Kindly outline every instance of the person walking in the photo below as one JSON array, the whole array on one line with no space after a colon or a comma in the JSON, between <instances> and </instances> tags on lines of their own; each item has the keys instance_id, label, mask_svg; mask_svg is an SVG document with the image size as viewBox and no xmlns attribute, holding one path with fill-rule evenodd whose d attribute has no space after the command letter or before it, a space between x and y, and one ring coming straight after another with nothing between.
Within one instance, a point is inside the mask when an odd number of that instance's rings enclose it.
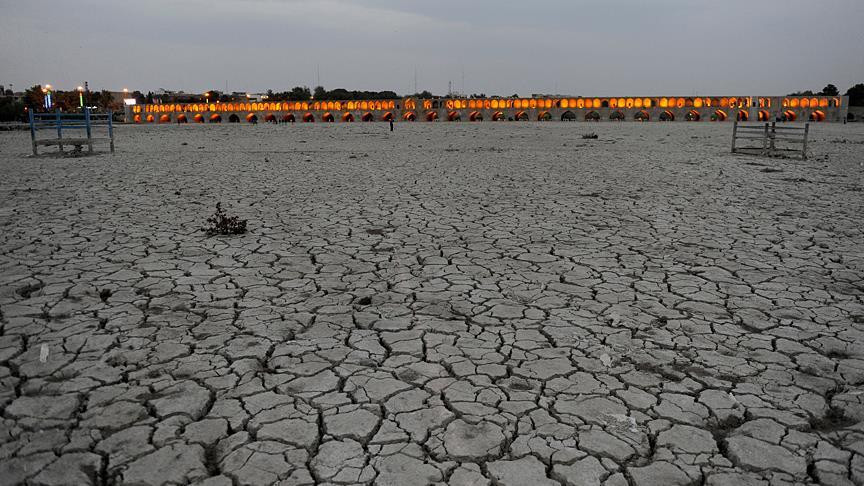
<instances>
[{"instance_id":1,"label":"person walking","mask_svg":"<svg viewBox=\"0 0 864 486\"><path fill-rule=\"evenodd\" d=\"M392 117L389 120L389 127L391 132L395 131L394 130L394 121Z\"/></svg>"}]
</instances>

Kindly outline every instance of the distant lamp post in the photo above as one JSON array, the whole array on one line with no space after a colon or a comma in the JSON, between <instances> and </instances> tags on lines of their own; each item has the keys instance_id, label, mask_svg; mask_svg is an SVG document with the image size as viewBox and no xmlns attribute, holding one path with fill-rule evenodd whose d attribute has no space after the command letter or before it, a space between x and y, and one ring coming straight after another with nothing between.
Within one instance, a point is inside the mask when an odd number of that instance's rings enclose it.
<instances>
[{"instance_id":1,"label":"distant lamp post","mask_svg":"<svg viewBox=\"0 0 864 486\"><path fill-rule=\"evenodd\" d=\"M79 93L79 105L83 110L84 105L84 101L83 96L84 89L83 86L79 86L78 85L77 90Z\"/></svg>"},{"instance_id":2,"label":"distant lamp post","mask_svg":"<svg viewBox=\"0 0 864 486\"><path fill-rule=\"evenodd\" d=\"M46 84L42 89L43 93L45 94L44 105L46 109L46 110L50 110L53 105L51 97L51 86L50 84Z\"/></svg>"},{"instance_id":3,"label":"distant lamp post","mask_svg":"<svg viewBox=\"0 0 864 486\"><path fill-rule=\"evenodd\" d=\"M209 104L209 98L210 94L209 92L205 92L204 94L205 98L205 102Z\"/></svg>"}]
</instances>

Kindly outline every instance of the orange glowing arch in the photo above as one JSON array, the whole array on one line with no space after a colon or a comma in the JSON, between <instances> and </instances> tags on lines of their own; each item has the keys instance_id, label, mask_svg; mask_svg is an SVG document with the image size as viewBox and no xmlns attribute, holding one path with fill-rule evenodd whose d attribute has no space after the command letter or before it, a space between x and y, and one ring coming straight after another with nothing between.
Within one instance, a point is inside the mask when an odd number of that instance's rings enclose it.
<instances>
[{"instance_id":1,"label":"orange glowing arch","mask_svg":"<svg viewBox=\"0 0 864 486\"><path fill-rule=\"evenodd\" d=\"M135 123L141 123L142 120L141 115L137 114L135 115L134 115L133 119Z\"/></svg>"},{"instance_id":2,"label":"orange glowing arch","mask_svg":"<svg viewBox=\"0 0 864 486\"><path fill-rule=\"evenodd\" d=\"M667 110L661 113L659 117L660 122L661 121L673 121L675 120L675 116L671 111Z\"/></svg>"},{"instance_id":3,"label":"orange glowing arch","mask_svg":"<svg viewBox=\"0 0 864 486\"><path fill-rule=\"evenodd\" d=\"M452 111L448 113L448 121L457 121L461 120L461 116L459 112L455 111Z\"/></svg>"},{"instance_id":4,"label":"orange glowing arch","mask_svg":"<svg viewBox=\"0 0 864 486\"><path fill-rule=\"evenodd\" d=\"M473 122L476 121L483 121L483 116L482 112L474 111L469 114L469 120Z\"/></svg>"},{"instance_id":5,"label":"orange glowing arch","mask_svg":"<svg viewBox=\"0 0 864 486\"><path fill-rule=\"evenodd\" d=\"M530 119L529 118L528 114L524 111L520 111L518 112L517 112L514 118L517 121L527 121Z\"/></svg>"},{"instance_id":6,"label":"orange glowing arch","mask_svg":"<svg viewBox=\"0 0 864 486\"><path fill-rule=\"evenodd\" d=\"M188 121L186 115L181 113L177 117L177 122L180 123L187 123Z\"/></svg>"},{"instance_id":7,"label":"orange glowing arch","mask_svg":"<svg viewBox=\"0 0 864 486\"><path fill-rule=\"evenodd\" d=\"M374 121L374 116L371 112L367 112L362 115L361 120L361 121L366 122L370 122Z\"/></svg>"},{"instance_id":8,"label":"orange glowing arch","mask_svg":"<svg viewBox=\"0 0 864 486\"><path fill-rule=\"evenodd\" d=\"M492 121L501 121L506 120L506 117L503 112L499 111L496 111L492 116Z\"/></svg>"},{"instance_id":9,"label":"orange glowing arch","mask_svg":"<svg viewBox=\"0 0 864 486\"><path fill-rule=\"evenodd\" d=\"M748 121L749 119L749 113L745 110L739 110L737 114L737 120L740 121Z\"/></svg>"},{"instance_id":10,"label":"orange glowing arch","mask_svg":"<svg viewBox=\"0 0 864 486\"><path fill-rule=\"evenodd\" d=\"M170 123L171 121L170 115L164 114L162 115L161 115L159 119L159 123Z\"/></svg>"},{"instance_id":11,"label":"orange glowing arch","mask_svg":"<svg viewBox=\"0 0 864 486\"><path fill-rule=\"evenodd\" d=\"M428 112L427 112L425 117L427 121L431 122L437 120L439 116L437 112L435 111L430 111Z\"/></svg>"},{"instance_id":12,"label":"orange glowing arch","mask_svg":"<svg viewBox=\"0 0 864 486\"><path fill-rule=\"evenodd\" d=\"M311 123L315 122L315 118L313 114L308 112L303 115L302 121L306 123Z\"/></svg>"},{"instance_id":13,"label":"orange glowing arch","mask_svg":"<svg viewBox=\"0 0 864 486\"><path fill-rule=\"evenodd\" d=\"M768 121L770 116L769 112L766 110L760 110L758 113L758 121Z\"/></svg>"},{"instance_id":14,"label":"orange glowing arch","mask_svg":"<svg viewBox=\"0 0 864 486\"><path fill-rule=\"evenodd\" d=\"M345 122L353 122L356 120L355 119L354 115L350 112L345 112L342 116L342 121Z\"/></svg>"},{"instance_id":15,"label":"orange glowing arch","mask_svg":"<svg viewBox=\"0 0 864 486\"><path fill-rule=\"evenodd\" d=\"M291 113L290 113L283 115L282 120L283 122L290 123L294 123L296 120L295 115Z\"/></svg>"},{"instance_id":16,"label":"orange glowing arch","mask_svg":"<svg viewBox=\"0 0 864 486\"><path fill-rule=\"evenodd\" d=\"M688 121L699 121L701 118L701 114L696 110L690 110L685 116L685 120Z\"/></svg>"},{"instance_id":17,"label":"orange glowing arch","mask_svg":"<svg viewBox=\"0 0 864 486\"><path fill-rule=\"evenodd\" d=\"M797 115L794 111L790 110L786 110L785 112L784 110L784 115L785 121L789 121L793 122L797 120Z\"/></svg>"},{"instance_id":18,"label":"orange glowing arch","mask_svg":"<svg viewBox=\"0 0 864 486\"><path fill-rule=\"evenodd\" d=\"M193 119L195 123L204 123L204 117L201 113L194 115Z\"/></svg>"},{"instance_id":19,"label":"orange glowing arch","mask_svg":"<svg viewBox=\"0 0 864 486\"><path fill-rule=\"evenodd\" d=\"M650 120L650 116L648 112L644 110L641 110L634 115L634 120L642 122Z\"/></svg>"},{"instance_id":20,"label":"orange glowing arch","mask_svg":"<svg viewBox=\"0 0 864 486\"><path fill-rule=\"evenodd\" d=\"M322 121L325 122L330 123L335 121L335 119L331 112L325 112L322 116Z\"/></svg>"},{"instance_id":21,"label":"orange glowing arch","mask_svg":"<svg viewBox=\"0 0 864 486\"><path fill-rule=\"evenodd\" d=\"M210 123L221 123L222 119L221 115L217 113L216 114L212 114L209 119Z\"/></svg>"},{"instance_id":22,"label":"orange glowing arch","mask_svg":"<svg viewBox=\"0 0 864 486\"><path fill-rule=\"evenodd\" d=\"M257 115L253 113L248 113L245 118L248 123L257 123L258 119Z\"/></svg>"},{"instance_id":23,"label":"orange glowing arch","mask_svg":"<svg viewBox=\"0 0 864 486\"><path fill-rule=\"evenodd\" d=\"M826 116L824 112L820 110L814 110L810 115L810 120L820 122L825 120Z\"/></svg>"},{"instance_id":24,"label":"orange glowing arch","mask_svg":"<svg viewBox=\"0 0 864 486\"><path fill-rule=\"evenodd\" d=\"M265 116L265 122L274 123L275 123L278 121L276 115L271 113Z\"/></svg>"},{"instance_id":25,"label":"orange glowing arch","mask_svg":"<svg viewBox=\"0 0 864 486\"><path fill-rule=\"evenodd\" d=\"M723 110L718 109L714 112L714 116L712 118L713 121L724 121L728 118L728 114Z\"/></svg>"},{"instance_id":26,"label":"orange glowing arch","mask_svg":"<svg viewBox=\"0 0 864 486\"><path fill-rule=\"evenodd\" d=\"M416 120L416 115L413 111L409 111L409 112L404 113L402 117L404 121L412 121L412 122Z\"/></svg>"},{"instance_id":27,"label":"orange glowing arch","mask_svg":"<svg viewBox=\"0 0 864 486\"><path fill-rule=\"evenodd\" d=\"M382 121L385 121L390 122L388 121L394 120L394 116L392 112L386 112L381 118Z\"/></svg>"}]
</instances>

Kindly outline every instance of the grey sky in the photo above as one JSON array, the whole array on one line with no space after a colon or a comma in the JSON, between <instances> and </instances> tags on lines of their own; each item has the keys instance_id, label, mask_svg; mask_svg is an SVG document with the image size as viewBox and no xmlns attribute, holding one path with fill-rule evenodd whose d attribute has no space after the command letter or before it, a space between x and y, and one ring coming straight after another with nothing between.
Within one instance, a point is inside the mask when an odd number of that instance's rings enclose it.
<instances>
[{"instance_id":1,"label":"grey sky","mask_svg":"<svg viewBox=\"0 0 864 486\"><path fill-rule=\"evenodd\" d=\"M191 92L213 89L239 91L285 90L296 85L315 85L317 67L323 86L413 92L415 67L418 88L445 94L449 79L457 89L470 93L508 94L555 93L592 96L613 95L717 94L740 95L781 94L800 89L819 89L830 81L844 91L853 83L864 81L864 0L549 0L517 1L465 0L0 0L0 84L13 83L16 90L42 82L68 90L88 80L92 89L180 89Z\"/></svg>"}]
</instances>

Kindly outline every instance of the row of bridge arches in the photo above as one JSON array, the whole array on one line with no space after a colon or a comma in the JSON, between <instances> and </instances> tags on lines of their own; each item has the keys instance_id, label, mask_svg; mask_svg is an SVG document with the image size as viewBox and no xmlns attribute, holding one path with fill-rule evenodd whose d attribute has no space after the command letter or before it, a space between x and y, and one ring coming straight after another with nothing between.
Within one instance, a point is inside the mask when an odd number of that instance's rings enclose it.
<instances>
[{"instance_id":1,"label":"row of bridge arches","mask_svg":"<svg viewBox=\"0 0 864 486\"><path fill-rule=\"evenodd\" d=\"M719 109L707 114L694 109L687 112L684 116L685 121L701 121L706 116L712 121L726 121L731 116L725 110ZM195 114L190 120L186 114L180 113L175 119L177 123L187 123L191 121L197 123L219 123L223 121L223 115L215 112L207 117L203 114ZM491 116L492 121L514 120L519 121L529 121L531 116L525 111L518 111L511 119L503 111L496 111ZM265 122L276 123L281 122L292 123L298 120L292 112L281 116L271 113L264 117ZM796 121L799 117L793 110L786 110L777 117L782 121ZM634 121L650 121L651 116L646 110L639 110L633 116ZM584 121L600 121L602 118L599 112L592 110L584 114ZM809 121L823 121L827 118L822 110L815 110L809 116ZM673 121L677 118L672 111L665 110L657 117L661 121ZM471 111L468 116L468 120L474 122L484 120L484 114L480 111ZM626 115L620 111L614 111L608 116L611 121L626 121ZM578 116L572 111L567 110L559 117L563 121L576 121ZM463 115L455 110L447 113L447 121L460 121ZM308 111L300 117L301 122L311 123L316 121L316 116ZM738 121L749 121L749 111L741 110L734 114ZM336 122L336 115L326 111L319 120L323 122ZM759 110L758 121L771 121L771 113L766 110ZM537 121L550 121L553 117L549 111L542 111L537 116ZM410 110L402 115L404 121L417 121L418 115ZM428 111L424 117L426 121L436 121L439 117L438 111ZM345 112L340 117L342 122L355 122L355 115L350 112ZM367 112L360 116L362 122L373 122L376 118L373 113ZM228 123L239 123L242 117L235 112L227 116ZM392 112L386 112L377 119L381 121L390 121L396 118ZM259 121L256 113L250 113L245 116L245 121L253 124ZM163 114L158 117L159 123L172 123L171 115ZM149 123L155 123L157 119L155 115L149 113L144 120ZM138 124L143 121L141 115L135 115L134 120Z\"/></svg>"}]
</instances>

